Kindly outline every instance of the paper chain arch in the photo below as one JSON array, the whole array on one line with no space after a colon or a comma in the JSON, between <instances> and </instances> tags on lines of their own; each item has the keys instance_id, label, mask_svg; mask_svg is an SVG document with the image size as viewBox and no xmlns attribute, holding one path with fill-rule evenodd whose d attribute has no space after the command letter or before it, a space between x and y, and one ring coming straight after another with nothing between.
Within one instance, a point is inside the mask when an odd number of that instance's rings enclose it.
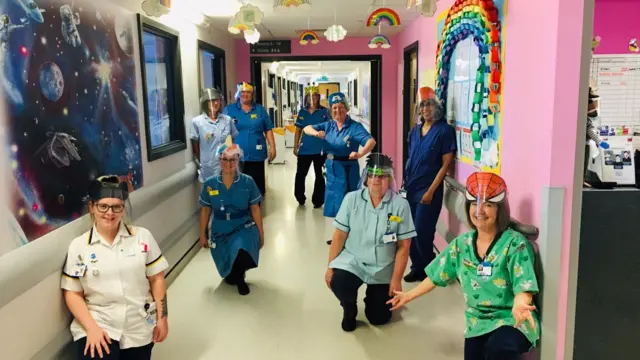
<instances>
[{"instance_id":1,"label":"paper chain arch","mask_svg":"<svg viewBox=\"0 0 640 360\"><path fill-rule=\"evenodd\" d=\"M473 41L479 50L480 64L476 72L473 101L471 133L474 152L474 160L479 161L481 157L482 141L480 131L480 119L486 117L487 124L490 128L495 125L495 118L501 110L501 92L502 64L501 53L502 47L500 35L501 26L498 15L498 11L492 0L457 0L448 13L443 27L441 40L438 44L436 56L436 92L441 103L446 108L451 58L457 44L469 37L473 37ZM484 78L488 75L488 81Z\"/></svg>"}]
</instances>

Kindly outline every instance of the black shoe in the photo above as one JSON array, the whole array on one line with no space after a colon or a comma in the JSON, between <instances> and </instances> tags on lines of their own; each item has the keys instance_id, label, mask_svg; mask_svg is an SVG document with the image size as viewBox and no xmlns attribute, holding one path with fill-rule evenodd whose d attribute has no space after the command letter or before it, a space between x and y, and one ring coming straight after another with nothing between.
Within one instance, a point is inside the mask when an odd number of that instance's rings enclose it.
<instances>
[{"instance_id":1,"label":"black shoe","mask_svg":"<svg viewBox=\"0 0 640 360\"><path fill-rule=\"evenodd\" d=\"M404 281L408 283L416 282L420 282L426 279L426 275L422 272L417 272L419 271L412 270L409 274L404 277Z\"/></svg>"},{"instance_id":2,"label":"black shoe","mask_svg":"<svg viewBox=\"0 0 640 360\"><path fill-rule=\"evenodd\" d=\"M247 283L243 280L237 282L237 286L238 292L240 295L248 295L250 292L249 285L248 287Z\"/></svg>"},{"instance_id":3,"label":"black shoe","mask_svg":"<svg viewBox=\"0 0 640 360\"><path fill-rule=\"evenodd\" d=\"M314 209L318 209L322 207L324 205L320 204L314 204Z\"/></svg>"},{"instance_id":4,"label":"black shoe","mask_svg":"<svg viewBox=\"0 0 640 360\"><path fill-rule=\"evenodd\" d=\"M229 276L225 278L224 277L224 282L229 285L235 285L237 284L237 280L234 278L230 276Z\"/></svg>"},{"instance_id":5,"label":"black shoe","mask_svg":"<svg viewBox=\"0 0 640 360\"><path fill-rule=\"evenodd\" d=\"M341 324L343 331L347 332L351 332L355 330L357 326L356 320L357 312L357 308L354 310L350 310L344 309L343 312L343 318Z\"/></svg>"},{"instance_id":6,"label":"black shoe","mask_svg":"<svg viewBox=\"0 0 640 360\"><path fill-rule=\"evenodd\" d=\"M304 206L305 204L304 200L303 202L299 201L298 200L299 206Z\"/></svg>"},{"instance_id":7,"label":"black shoe","mask_svg":"<svg viewBox=\"0 0 640 360\"><path fill-rule=\"evenodd\" d=\"M331 245L332 244L332 240L328 240L326 241L327 245Z\"/></svg>"}]
</instances>

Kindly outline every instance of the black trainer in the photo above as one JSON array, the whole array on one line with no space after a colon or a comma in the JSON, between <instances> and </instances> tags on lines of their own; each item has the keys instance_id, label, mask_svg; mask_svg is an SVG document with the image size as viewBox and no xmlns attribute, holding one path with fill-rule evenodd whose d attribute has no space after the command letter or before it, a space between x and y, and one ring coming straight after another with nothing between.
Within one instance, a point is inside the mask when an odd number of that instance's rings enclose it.
<instances>
[{"instance_id":1,"label":"black trainer","mask_svg":"<svg viewBox=\"0 0 640 360\"><path fill-rule=\"evenodd\" d=\"M244 280L243 278L242 280L238 281L237 284L238 293L241 295L248 295L250 292L249 286L247 284Z\"/></svg>"},{"instance_id":2,"label":"black trainer","mask_svg":"<svg viewBox=\"0 0 640 360\"><path fill-rule=\"evenodd\" d=\"M357 326L356 320L357 314L357 308L355 309L349 309L351 310L344 309L343 312L343 318L341 324L343 331L347 332L351 332L355 330Z\"/></svg>"},{"instance_id":3,"label":"black trainer","mask_svg":"<svg viewBox=\"0 0 640 360\"><path fill-rule=\"evenodd\" d=\"M404 281L408 283L419 282L424 281L422 280L426 279L426 274L423 273L425 272L420 272L413 270L409 273L409 274L404 277Z\"/></svg>"}]
</instances>

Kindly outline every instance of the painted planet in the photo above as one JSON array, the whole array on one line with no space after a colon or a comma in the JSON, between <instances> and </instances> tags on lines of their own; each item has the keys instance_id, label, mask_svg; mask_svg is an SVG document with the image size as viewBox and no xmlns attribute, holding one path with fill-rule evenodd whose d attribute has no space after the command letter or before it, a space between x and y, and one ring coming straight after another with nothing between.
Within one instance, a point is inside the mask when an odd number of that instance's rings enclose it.
<instances>
[{"instance_id":1,"label":"painted planet","mask_svg":"<svg viewBox=\"0 0 640 360\"><path fill-rule=\"evenodd\" d=\"M64 78L61 70L57 64L53 62L46 62L40 67L39 74L39 83L42 94L48 99L52 101L58 101L62 96L64 88Z\"/></svg>"},{"instance_id":2,"label":"painted planet","mask_svg":"<svg viewBox=\"0 0 640 360\"><path fill-rule=\"evenodd\" d=\"M130 56L133 55L133 50L132 26L132 22L123 15L116 15L114 18L114 28L117 41L120 47L124 53Z\"/></svg>"}]
</instances>

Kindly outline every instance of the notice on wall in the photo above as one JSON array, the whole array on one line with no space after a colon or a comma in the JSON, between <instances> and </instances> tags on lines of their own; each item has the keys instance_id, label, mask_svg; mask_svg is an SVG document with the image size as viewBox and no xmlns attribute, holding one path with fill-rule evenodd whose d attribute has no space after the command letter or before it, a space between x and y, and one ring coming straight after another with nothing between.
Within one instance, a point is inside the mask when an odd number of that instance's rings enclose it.
<instances>
[{"instance_id":1,"label":"notice on wall","mask_svg":"<svg viewBox=\"0 0 640 360\"><path fill-rule=\"evenodd\" d=\"M610 148L603 151L602 162L602 173L603 181L612 182L616 182L620 185L635 185L635 172L633 150L633 136L612 136L610 137L603 137L603 140L609 143Z\"/></svg>"}]
</instances>

